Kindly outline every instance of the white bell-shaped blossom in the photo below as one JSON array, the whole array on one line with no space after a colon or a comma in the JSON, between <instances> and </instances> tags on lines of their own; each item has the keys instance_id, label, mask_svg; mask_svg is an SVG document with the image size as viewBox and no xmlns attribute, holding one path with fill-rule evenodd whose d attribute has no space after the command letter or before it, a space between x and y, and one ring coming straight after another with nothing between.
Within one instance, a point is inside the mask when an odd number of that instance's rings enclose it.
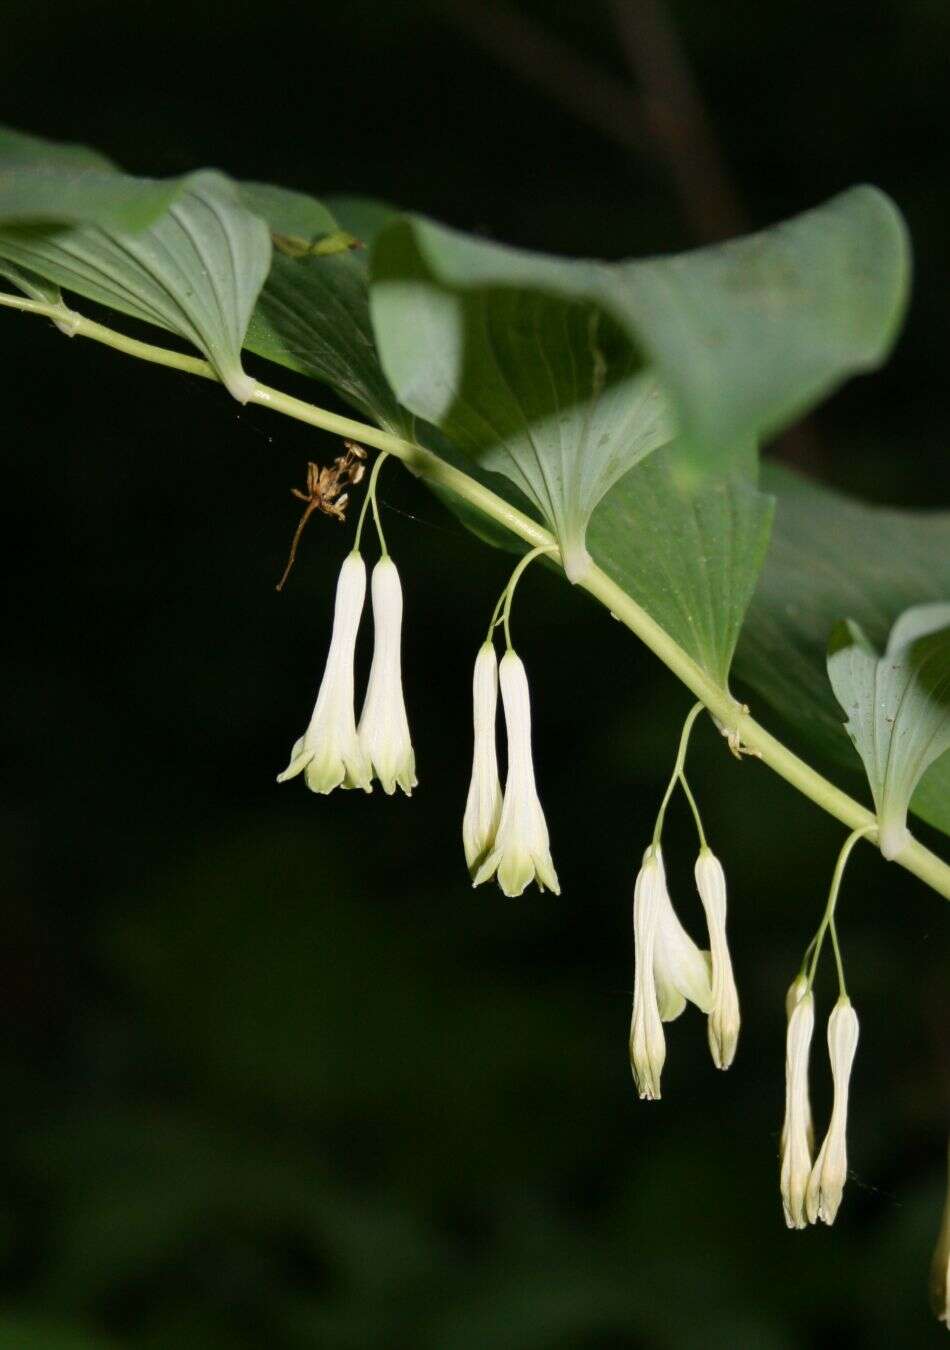
<instances>
[{"instance_id":1,"label":"white bell-shaped blossom","mask_svg":"<svg viewBox=\"0 0 950 1350\"><path fill-rule=\"evenodd\" d=\"M378 561L373 570L371 588L374 629L374 648L368 686L358 727L359 744L386 793L392 796L398 783L407 796L417 784L414 755L404 701L401 670L401 633L403 605L401 584L396 564L386 555Z\"/></svg>"},{"instance_id":2,"label":"white bell-shaped blossom","mask_svg":"<svg viewBox=\"0 0 950 1350\"><path fill-rule=\"evenodd\" d=\"M642 865L635 882L633 912L635 959L633 1003L629 1045L631 1067L640 1099L657 1100L661 1097L660 1082L666 1052L664 1032L659 1008L654 970L655 951L661 911L666 901L666 883L660 846L651 846L645 852Z\"/></svg>"},{"instance_id":3,"label":"white bell-shaped blossom","mask_svg":"<svg viewBox=\"0 0 950 1350\"><path fill-rule=\"evenodd\" d=\"M502 793L498 770L496 744L496 719L498 684L498 664L494 645L489 639L480 648L476 658L473 677L473 711L474 743L472 773L463 822L463 841L466 861L469 871L474 874L494 845L502 809Z\"/></svg>"},{"instance_id":4,"label":"white bell-shaped blossom","mask_svg":"<svg viewBox=\"0 0 950 1350\"><path fill-rule=\"evenodd\" d=\"M800 977L792 984L786 1003L788 1014L786 1057L786 1109L782 1133L780 1185L786 1222L789 1228L801 1229L807 1226L806 1197L812 1166L812 1124L808 1080L809 1055L814 1026L814 999L805 979Z\"/></svg>"},{"instance_id":5,"label":"white bell-shaped blossom","mask_svg":"<svg viewBox=\"0 0 950 1350\"><path fill-rule=\"evenodd\" d=\"M658 924L654 953L654 972L660 1016L665 1023L674 1020L683 1012L687 1001L694 1003L703 1013L709 1013L712 1002L711 966L709 953L701 950L684 928L673 907L667 885L659 847L657 847L663 881Z\"/></svg>"},{"instance_id":6,"label":"white bell-shaped blossom","mask_svg":"<svg viewBox=\"0 0 950 1350\"><path fill-rule=\"evenodd\" d=\"M833 1103L829 1127L815 1161L808 1184L806 1200L807 1215L810 1222L833 1223L841 1203L847 1172L846 1132L850 1078L859 1037L858 1018L847 996L841 995L829 1017L827 1035L833 1082Z\"/></svg>"},{"instance_id":7,"label":"white bell-shaped blossom","mask_svg":"<svg viewBox=\"0 0 950 1350\"><path fill-rule=\"evenodd\" d=\"M548 829L536 789L531 746L530 696L524 664L513 650L508 650L500 662L499 672L507 735L508 768L500 819L493 847L477 871L473 884L477 886L496 874L502 890L508 896L519 896L532 880L557 894L561 891L550 853Z\"/></svg>"},{"instance_id":8,"label":"white bell-shaped blossom","mask_svg":"<svg viewBox=\"0 0 950 1350\"><path fill-rule=\"evenodd\" d=\"M303 772L307 788L325 795L338 786L362 788L371 792L371 766L359 742L354 712L354 659L356 638L365 596L366 582L365 565L359 553L351 552L342 565L337 584L331 641L323 678L310 722L305 733L294 745L289 765L278 777L278 782L285 781Z\"/></svg>"},{"instance_id":9,"label":"white bell-shaped blossom","mask_svg":"<svg viewBox=\"0 0 950 1350\"><path fill-rule=\"evenodd\" d=\"M727 901L725 876L719 861L708 847L703 846L695 866L695 880L706 917L711 949L712 979L712 1001L708 1021L708 1037L713 1060L718 1069L728 1069L734 1059L740 1027L739 1003L726 934Z\"/></svg>"}]
</instances>

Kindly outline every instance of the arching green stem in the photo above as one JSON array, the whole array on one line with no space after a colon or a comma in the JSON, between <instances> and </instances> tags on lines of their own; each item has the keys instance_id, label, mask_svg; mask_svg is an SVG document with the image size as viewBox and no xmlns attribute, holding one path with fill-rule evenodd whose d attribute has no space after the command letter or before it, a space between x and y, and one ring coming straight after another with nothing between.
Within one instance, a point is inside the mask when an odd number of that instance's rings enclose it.
<instances>
[{"instance_id":1,"label":"arching green stem","mask_svg":"<svg viewBox=\"0 0 950 1350\"><path fill-rule=\"evenodd\" d=\"M835 919L833 914L829 923L829 929L837 970L840 997L847 998L847 992L842 958Z\"/></svg>"},{"instance_id":2,"label":"arching green stem","mask_svg":"<svg viewBox=\"0 0 950 1350\"><path fill-rule=\"evenodd\" d=\"M700 846L703 850L708 848L699 810L693 794L686 778L685 772L681 770L679 777L681 786L686 796L694 818L700 842Z\"/></svg>"},{"instance_id":3,"label":"arching green stem","mask_svg":"<svg viewBox=\"0 0 950 1350\"><path fill-rule=\"evenodd\" d=\"M514 569L499 604L503 602L502 621L504 628L507 649L512 651L512 646L510 634L510 615L513 598L519 580L526 569L535 559L545 553L556 551L556 547L542 545L533 549L522 558ZM493 620L492 629L498 621L496 616Z\"/></svg>"},{"instance_id":4,"label":"arching green stem","mask_svg":"<svg viewBox=\"0 0 950 1350\"><path fill-rule=\"evenodd\" d=\"M832 924L832 939L838 970L840 992L845 995L844 975L836 929L833 928L835 910L845 868L851 853L858 841L869 834L876 827L866 826L854 830L845 841L839 853L833 874L827 903L821 923L813 941L813 949L808 976L808 989L812 988L826 932Z\"/></svg>"},{"instance_id":5,"label":"arching green stem","mask_svg":"<svg viewBox=\"0 0 950 1350\"><path fill-rule=\"evenodd\" d=\"M654 847L659 846L668 803L677 782L681 779L689 738L695 721L704 708L704 704L700 702L694 705L684 721L674 768L659 808L652 841ZM695 811L695 806L689 793L690 799ZM700 832L702 838L701 825Z\"/></svg>"},{"instance_id":6,"label":"arching green stem","mask_svg":"<svg viewBox=\"0 0 950 1350\"><path fill-rule=\"evenodd\" d=\"M389 456L390 452L384 450L377 457L372 468L367 489L358 520L353 547L354 551L359 551L362 532L367 510L371 505L381 549L381 557L388 558L388 552L381 522L376 493L377 489L377 482L382 465Z\"/></svg>"},{"instance_id":7,"label":"arching green stem","mask_svg":"<svg viewBox=\"0 0 950 1350\"><path fill-rule=\"evenodd\" d=\"M589 565L578 584L627 627L689 688L737 741L809 799L852 830L864 829L871 838L877 833L877 820L871 811L835 786L763 728L731 694L706 673L630 595L610 579L596 564ZM388 451L417 476L458 496L534 548L544 546L554 561L560 558L556 540L547 529L478 482L423 447L386 430L332 412L258 383L249 401L341 437ZM137 341L88 319L65 306L29 300L19 296L0 294L0 305L43 316L61 323L73 336L90 338L134 357L213 380L218 378L212 367L203 360ZM894 860L950 900L950 865L910 836Z\"/></svg>"}]
</instances>

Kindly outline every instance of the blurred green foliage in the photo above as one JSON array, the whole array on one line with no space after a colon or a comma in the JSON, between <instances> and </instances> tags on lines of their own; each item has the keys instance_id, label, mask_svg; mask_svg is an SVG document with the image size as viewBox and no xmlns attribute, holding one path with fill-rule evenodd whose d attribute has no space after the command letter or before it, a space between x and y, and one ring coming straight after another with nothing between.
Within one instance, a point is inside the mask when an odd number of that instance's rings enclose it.
<instances>
[{"instance_id":1,"label":"blurred green foliage","mask_svg":"<svg viewBox=\"0 0 950 1350\"><path fill-rule=\"evenodd\" d=\"M222 391L65 341L48 327L11 315L1 320L7 606L0 686L5 782L0 817L3 1133L0 1350L473 1350L488 1345L523 1350L793 1350L942 1344L926 1305L926 1271L940 1213L947 1106L946 903L859 848L840 903L850 990L862 1020L849 1138L853 1175L834 1229L788 1234L781 1221L776 1159L783 1093L784 992L819 914L841 831L753 762L734 763L708 724L696 733L690 776L730 880L732 941L745 1021L736 1066L724 1076L710 1066L702 1019L687 1012L671 1029L662 1103L637 1102L626 1063L632 880L689 698L616 624L540 569L523 579L514 619L534 694L538 775L564 893L511 900L466 884L459 832L468 774L471 660L510 561L480 546L394 466L381 478L388 536L406 591L406 687L422 782L411 802L341 793L325 800L273 782L317 687L334 576L347 536L329 521L310 528L287 592L273 595L297 512L289 492L307 458L330 459L335 442L230 403ZM99 145L134 170L174 173L204 159L245 177L373 192L518 242L574 252L605 236L614 255L689 243L665 182L492 63L430 9L369 4L269 12L220 7L12 4L2 120ZM946 82L936 76L949 22L946 6L880 4L863 14L859 41L818 6L680 4L674 13L756 224L795 210L862 176L881 182L908 212L920 262L908 336L885 374L847 389L820 418L804 467L861 493L933 505L947 422L941 348ZM620 71L605 7L533 6L534 13ZM696 931L690 821L678 811L666 846L677 903ZM831 1094L823 1053L814 1056L817 1119Z\"/></svg>"}]
</instances>

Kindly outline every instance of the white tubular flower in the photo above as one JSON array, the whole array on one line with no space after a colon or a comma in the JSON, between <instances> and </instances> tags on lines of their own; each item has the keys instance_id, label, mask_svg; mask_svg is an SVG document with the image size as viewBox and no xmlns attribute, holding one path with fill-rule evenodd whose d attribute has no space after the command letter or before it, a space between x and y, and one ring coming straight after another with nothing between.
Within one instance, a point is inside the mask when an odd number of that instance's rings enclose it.
<instances>
[{"instance_id":1,"label":"white tubular flower","mask_svg":"<svg viewBox=\"0 0 950 1350\"><path fill-rule=\"evenodd\" d=\"M280 783L303 773L307 787L312 791L327 794L338 786L359 787L371 792L371 767L359 743L354 714L354 661L356 637L365 596L366 582L365 565L359 553L351 552L343 563L337 585L331 642L323 678L310 722L305 733L294 745L289 765L277 778Z\"/></svg>"},{"instance_id":2,"label":"white tubular flower","mask_svg":"<svg viewBox=\"0 0 950 1350\"><path fill-rule=\"evenodd\" d=\"M507 896L520 896L530 882L536 879L542 891L546 888L559 895L560 889L550 852L548 831L536 788L531 747L530 698L524 664L513 650L508 650L500 662L499 672L507 735L508 769L501 814L493 848L477 871L473 884L477 886L496 873L502 890Z\"/></svg>"},{"instance_id":3,"label":"white tubular flower","mask_svg":"<svg viewBox=\"0 0 950 1350\"><path fill-rule=\"evenodd\" d=\"M415 761L403 696L400 649L403 602L398 569L387 555L379 560L373 570L371 588L374 625L374 651L367 690L358 728L359 743L387 795L394 794L397 783L408 797L416 785Z\"/></svg>"},{"instance_id":4,"label":"white tubular flower","mask_svg":"<svg viewBox=\"0 0 950 1350\"><path fill-rule=\"evenodd\" d=\"M712 1005L710 954L701 950L683 927L672 905L667 886L660 848L656 846L662 880L659 915L654 955L654 972L660 1016L665 1023L674 1020L684 1011L687 1000L693 1003L704 1013L709 1013Z\"/></svg>"},{"instance_id":5,"label":"white tubular flower","mask_svg":"<svg viewBox=\"0 0 950 1350\"><path fill-rule=\"evenodd\" d=\"M807 1226L806 1207L806 1193L811 1172L812 1124L808 1084L808 1067L811 1041L814 1027L814 1000L805 980L800 976L792 985L786 1003L788 1014L786 1061L786 1110L782 1134L781 1189L786 1223L789 1228L801 1229Z\"/></svg>"},{"instance_id":6,"label":"white tubular flower","mask_svg":"<svg viewBox=\"0 0 950 1350\"><path fill-rule=\"evenodd\" d=\"M654 975L655 949L661 911L666 901L666 883L660 846L652 846L646 850L635 884L633 911L635 954L634 992L629 1045L631 1067L640 1098L648 1100L660 1100L660 1083L666 1050Z\"/></svg>"},{"instance_id":7,"label":"white tubular flower","mask_svg":"<svg viewBox=\"0 0 950 1350\"><path fill-rule=\"evenodd\" d=\"M829 1018L827 1036L834 1088L832 1113L828 1130L812 1169L807 1189L806 1203L808 1219L813 1224L819 1219L828 1224L833 1223L841 1203L847 1172L846 1128L850 1077L859 1037L858 1019L848 997L840 996Z\"/></svg>"},{"instance_id":8,"label":"white tubular flower","mask_svg":"<svg viewBox=\"0 0 950 1350\"><path fill-rule=\"evenodd\" d=\"M931 1267L931 1301L935 1316L950 1330L950 1175L948 1175L948 1191L944 1209L942 1225Z\"/></svg>"},{"instance_id":9,"label":"white tubular flower","mask_svg":"<svg viewBox=\"0 0 950 1350\"><path fill-rule=\"evenodd\" d=\"M712 1003L708 1020L708 1037L713 1060L717 1068L727 1070L734 1059L740 1027L739 1003L726 934L727 899L724 872L717 858L707 847L702 847L695 866L695 879L706 917L710 941L712 968Z\"/></svg>"},{"instance_id":10,"label":"white tubular flower","mask_svg":"<svg viewBox=\"0 0 950 1350\"><path fill-rule=\"evenodd\" d=\"M463 839L466 861L470 873L475 873L494 845L502 808L502 794L498 771L495 732L498 684L498 663L493 643L489 639L480 648L476 658L473 679L473 707L474 741L472 774L463 822Z\"/></svg>"}]
</instances>

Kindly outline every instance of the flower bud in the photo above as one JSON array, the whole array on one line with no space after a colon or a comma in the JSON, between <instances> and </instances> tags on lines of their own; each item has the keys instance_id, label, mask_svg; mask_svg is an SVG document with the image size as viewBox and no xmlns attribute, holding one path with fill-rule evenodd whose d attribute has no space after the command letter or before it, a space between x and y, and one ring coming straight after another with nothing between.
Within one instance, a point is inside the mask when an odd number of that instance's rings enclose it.
<instances>
[{"instance_id":1,"label":"flower bud","mask_svg":"<svg viewBox=\"0 0 950 1350\"><path fill-rule=\"evenodd\" d=\"M548 830L537 792L532 757L530 699L524 664L513 650L508 650L500 663L499 673L507 733L508 769L500 819L493 848L477 871L473 884L477 886L497 873L499 885L507 896L520 896L532 880L536 880L542 891L546 888L559 895L560 889L550 852Z\"/></svg>"},{"instance_id":2,"label":"flower bud","mask_svg":"<svg viewBox=\"0 0 950 1350\"><path fill-rule=\"evenodd\" d=\"M633 921L635 953L634 993L629 1045L632 1072L641 1099L657 1100L661 1097L660 1080L665 1058L665 1041L657 995L654 972L655 947L660 915L664 902L666 886L662 856L659 846L651 846L646 852L634 886Z\"/></svg>"},{"instance_id":3,"label":"flower bud","mask_svg":"<svg viewBox=\"0 0 950 1350\"><path fill-rule=\"evenodd\" d=\"M726 885L723 868L709 848L703 847L695 865L696 883L706 916L711 948L712 976L711 1006L708 1021L709 1043L714 1063L718 1069L728 1069L734 1059L740 1026L739 1005L726 934Z\"/></svg>"},{"instance_id":4,"label":"flower bud","mask_svg":"<svg viewBox=\"0 0 950 1350\"><path fill-rule=\"evenodd\" d=\"M808 1084L808 1067L811 1041L814 1027L814 999L805 982L796 982L790 990L786 1005L791 1004L788 1021L786 1055L786 1109L782 1135L780 1184L787 1227L800 1229L807 1226L805 1199L811 1173L812 1123Z\"/></svg>"},{"instance_id":5,"label":"flower bud","mask_svg":"<svg viewBox=\"0 0 950 1350\"><path fill-rule=\"evenodd\" d=\"M358 728L360 745L387 795L393 795L397 783L408 797L417 783L414 756L404 701L401 672L401 630L403 606L401 584L396 566L388 556L380 559L372 570L372 601L374 625L374 649L368 685Z\"/></svg>"},{"instance_id":6,"label":"flower bud","mask_svg":"<svg viewBox=\"0 0 950 1350\"><path fill-rule=\"evenodd\" d=\"M502 794L498 771L496 745L496 718L498 683L498 665L493 643L489 640L482 644L476 658L473 677L473 718L474 740L472 773L463 822L463 839L466 861L470 873L476 872L487 854L494 845L502 808Z\"/></svg>"},{"instance_id":7,"label":"flower bud","mask_svg":"<svg viewBox=\"0 0 950 1350\"><path fill-rule=\"evenodd\" d=\"M814 1223L820 1219L827 1224L833 1223L840 1205L847 1174L846 1133L850 1077L859 1037L858 1019L848 997L840 996L829 1018L827 1035L834 1089L832 1113L828 1130L813 1166L807 1189L806 1205L809 1222Z\"/></svg>"}]
</instances>

